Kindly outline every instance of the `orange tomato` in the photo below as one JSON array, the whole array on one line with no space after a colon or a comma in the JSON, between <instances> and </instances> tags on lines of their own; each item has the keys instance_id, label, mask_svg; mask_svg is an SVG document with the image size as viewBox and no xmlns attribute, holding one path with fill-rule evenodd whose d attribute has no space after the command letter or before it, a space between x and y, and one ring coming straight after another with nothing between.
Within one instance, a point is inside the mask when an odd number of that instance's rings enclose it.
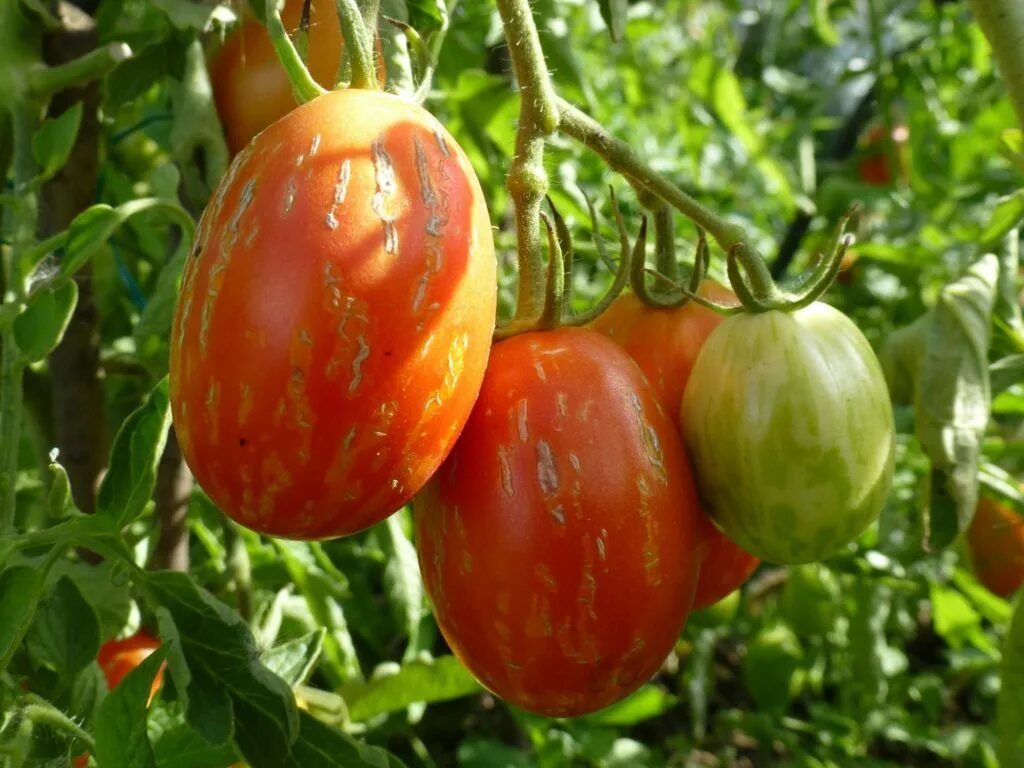
<instances>
[{"instance_id":1,"label":"orange tomato","mask_svg":"<svg viewBox=\"0 0 1024 768\"><path fill-rule=\"evenodd\" d=\"M885 137L885 126L875 125L867 134L863 142L863 155L858 164L857 168L860 179L870 185L884 187L893 184L893 170L890 166L888 151L884 145ZM909 129L904 125L898 125L893 128L892 139L901 180L906 182L909 176L909 170L907 160L907 145L909 138Z\"/></svg>"},{"instance_id":2,"label":"orange tomato","mask_svg":"<svg viewBox=\"0 0 1024 768\"><path fill-rule=\"evenodd\" d=\"M266 129L236 157L201 220L183 278L171 340L170 397L181 450L199 483L224 512L244 526L269 535L308 540L339 536L367 528L400 508L424 485L450 451L477 398L491 344L496 310L496 266L490 222L481 188L465 154L437 120L419 106L379 91L344 90L329 93L299 107Z\"/></svg>"},{"instance_id":3,"label":"orange tomato","mask_svg":"<svg viewBox=\"0 0 1024 768\"><path fill-rule=\"evenodd\" d=\"M224 129L228 147L232 154L239 152L254 136L297 106L288 77L277 57L265 27L259 20L247 16L211 58L209 66L214 98ZM306 64L314 80L327 89L333 88L338 71L344 44L333 0L311 0ZM286 29L292 34L300 24L303 0L286 0L281 16ZM377 79L383 84L386 75L379 38L377 44Z\"/></svg>"},{"instance_id":4,"label":"orange tomato","mask_svg":"<svg viewBox=\"0 0 1024 768\"><path fill-rule=\"evenodd\" d=\"M694 364L706 338L724 318L712 310L691 302L675 309L657 309L646 306L635 294L627 293L619 297L610 308L591 323L592 328L606 335L625 349L640 367L653 387L663 407L669 414L678 415L684 391ZM732 542L701 512L699 529L702 563L693 608L700 609L719 601L744 583L760 562ZM725 302L734 300L733 294L713 281L705 281L700 291L703 296Z\"/></svg>"},{"instance_id":5,"label":"orange tomato","mask_svg":"<svg viewBox=\"0 0 1024 768\"><path fill-rule=\"evenodd\" d=\"M981 497L973 520L967 532L967 542L973 565L979 581L992 592L1003 597L1011 596L1024 582L1024 519L1008 506L987 497Z\"/></svg>"}]
</instances>

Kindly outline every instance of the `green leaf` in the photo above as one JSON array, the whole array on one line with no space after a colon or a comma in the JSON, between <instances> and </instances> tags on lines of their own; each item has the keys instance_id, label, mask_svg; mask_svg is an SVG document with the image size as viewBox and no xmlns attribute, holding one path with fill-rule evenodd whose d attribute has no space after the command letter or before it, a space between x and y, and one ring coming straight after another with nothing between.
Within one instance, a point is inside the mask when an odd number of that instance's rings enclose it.
<instances>
[{"instance_id":1,"label":"green leaf","mask_svg":"<svg viewBox=\"0 0 1024 768\"><path fill-rule=\"evenodd\" d=\"M537 764L529 755L520 749L510 746L499 741L488 739L468 738L459 744L457 754L457 765L461 768L491 768L497 766L504 768L534 768Z\"/></svg>"},{"instance_id":2,"label":"green leaf","mask_svg":"<svg viewBox=\"0 0 1024 768\"><path fill-rule=\"evenodd\" d=\"M989 222L983 230L979 239L979 250L984 251L995 249L1007 234L1024 220L1024 190L1020 190L1000 199L994 209Z\"/></svg>"},{"instance_id":3,"label":"green leaf","mask_svg":"<svg viewBox=\"0 0 1024 768\"><path fill-rule=\"evenodd\" d=\"M617 726L630 726L658 716L677 705L679 699L661 688L648 683L624 699L586 718L590 722L598 725Z\"/></svg>"},{"instance_id":4,"label":"green leaf","mask_svg":"<svg viewBox=\"0 0 1024 768\"><path fill-rule=\"evenodd\" d=\"M78 101L59 116L45 120L32 138L32 156L41 168L41 178L46 179L51 178L66 164L74 147L81 122L83 107L82 102Z\"/></svg>"},{"instance_id":5,"label":"green leaf","mask_svg":"<svg viewBox=\"0 0 1024 768\"><path fill-rule=\"evenodd\" d=\"M1008 472L1000 467L988 461L982 461L979 467L978 479L980 484L985 491L985 495L993 498L1013 508L1020 514L1024 515L1024 493L1018 480Z\"/></svg>"},{"instance_id":6,"label":"green leaf","mask_svg":"<svg viewBox=\"0 0 1024 768\"><path fill-rule=\"evenodd\" d=\"M114 114L120 107L137 98L166 77L179 77L184 68L184 56L192 32L183 32L179 35L169 35L160 41L136 51L135 55L118 65L105 79L106 91L104 108Z\"/></svg>"},{"instance_id":7,"label":"green leaf","mask_svg":"<svg viewBox=\"0 0 1024 768\"><path fill-rule=\"evenodd\" d=\"M105 768L156 768L156 759L146 729L147 709L152 683L166 655L166 648L160 648L153 652L125 677L104 700L97 715L95 740L97 761Z\"/></svg>"},{"instance_id":8,"label":"green leaf","mask_svg":"<svg viewBox=\"0 0 1024 768\"><path fill-rule=\"evenodd\" d=\"M181 30L208 31L215 20L221 23L230 23L235 16L223 5L198 4L187 0L152 0L152 4L166 15L174 26Z\"/></svg>"},{"instance_id":9,"label":"green leaf","mask_svg":"<svg viewBox=\"0 0 1024 768\"><path fill-rule=\"evenodd\" d=\"M306 681L322 651L324 631L318 630L278 645L266 652L261 660L269 670L283 679L292 687Z\"/></svg>"},{"instance_id":10,"label":"green leaf","mask_svg":"<svg viewBox=\"0 0 1024 768\"><path fill-rule=\"evenodd\" d=\"M406 5L408 12L408 19L411 26L421 33L439 29L446 25L448 17L447 8L444 0L406 0Z\"/></svg>"},{"instance_id":11,"label":"green leaf","mask_svg":"<svg viewBox=\"0 0 1024 768\"><path fill-rule=\"evenodd\" d=\"M628 0L598 0L602 18L603 18L609 30L612 40L617 42L621 40L625 33L629 6Z\"/></svg>"},{"instance_id":12,"label":"green leaf","mask_svg":"<svg viewBox=\"0 0 1024 768\"><path fill-rule=\"evenodd\" d=\"M169 702L157 698L150 707L148 718L148 733L159 768L225 768L241 759L233 744L227 743L218 747L212 746L195 730L186 723L180 701Z\"/></svg>"},{"instance_id":13,"label":"green leaf","mask_svg":"<svg viewBox=\"0 0 1024 768\"><path fill-rule=\"evenodd\" d=\"M176 690L185 708L189 724L213 745L224 744L233 735L237 745L253 768L275 768L285 765L298 733L297 709L291 687L261 663L249 628L240 616L199 586L185 573L161 571L142 574L139 584L151 602L157 606L162 638L167 642L174 639L168 658L168 668Z\"/></svg>"},{"instance_id":14,"label":"green leaf","mask_svg":"<svg viewBox=\"0 0 1024 768\"><path fill-rule=\"evenodd\" d=\"M339 601L342 596L339 581L322 569L322 557L319 561L314 550L317 545L279 540L275 540L274 545L280 554L291 579L304 598L317 625L326 629L323 651L325 663L321 669L334 677L338 684L353 679L361 679L362 674L343 609Z\"/></svg>"},{"instance_id":15,"label":"green leaf","mask_svg":"<svg viewBox=\"0 0 1024 768\"><path fill-rule=\"evenodd\" d=\"M1001 670L1001 684L998 702L997 730L999 735L999 755L1002 768L1024 768L1024 601L1018 601L1003 650Z\"/></svg>"},{"instance_id":16,"label":"green leaf","mask_svg":"<svg viewBox=\"0 0 1024 768\"><path fill-rule=\"evenodd\" d=\"M975 577L963 569L959 568L954 570L952 579L953 583L970 601L975 609L989 622L999 625L1005 625L1010 621L1012 614L1010 605L1007 601L991 592L979 583Z\"/></svg>"},{"instance_id":17,"label":"green leaf","mask_svg":"<svg viewBox=\"0 0 1024 768\"><path fill-rule=\"evenodd\" d=\"M348 768L352 766L369 766L373 768L405 768L405 764L395 756L381 748L363 744L344 733L325 724L305 712L299 712L301 728L299 738L292 747L288 761L281 764L287 768L307 768L312 765L321 768ZM254 768L260 768L260 764L246 752L246 759L250 761Z\"/></svg>"},{"instance_id":18,"label":"green leaf","mask_svg":"<svg viewBox=\"0 0 1024 768\"><path fill-rule=\"evenodd\" d=\"M455 657L448 655L431 661L421 660L409 661L400 666L393 664L383 665L370 681L343 686L340 692L348 705L350 718L355 721L363 721L378 715L401 710L417 702L435 702L457 698L481 691L480 685Z\"/></svg>"},{"instance_id":19,"label":"green leaf","mask_svg":"<svg viewBox=\"0 0 1024 768\"><path fill-rule=\"evenodd\" d=\"M64 680L69 681L95 659L100 646L100 626L96 611L86 600L73 580L63 575L57 581L53 590L39 605L34 620L26 638L26 648L38 666L48 665Z\"/></svg>"},{"instance_id":20,"label":"green leaf","mask_svg":"<svg viewBox=\"0 0 1024 768\"><path fill-rule=\"evenodd\" d=\"M41 596L43 584L41 570L27 565L12 565L0 572L0 672L5 671L15 651L19 646L31 623Z\"/></svg>"},{"instance_id":21,"label":"green leaf","mask_svg":"<svg viewBox=\"0 0 1024 768\"><path fill-rule=\"evenodd\" d=\"M389 601L400 627L409 639L409 646L414 648L421 619L425 612L424 591L416 551L405 532L402 518L405 513L401 512L390 517L377 528L386 558L383 582Z\"/></svg>"},{"instance_id":22,"label":"green leaf","mask_svg":"<svg viewBox=\"0 0 1024 768\"><path fill-rule=\"evenodd\" d=\"M839 44L840 38L831 20L829 13L829 8L830 0L811 0L811 15L814 29L822 43L830 47L834 47Z\"/></svg>"},{"instance_id":23,"label":"green leaf","mask_svg":"<svg viewBox=\"0 0 1024 768\"><path fill-rule=\"evenodd\" d=\"M932 584L930 591L933 621L936 633L941 637L954 649L960 649L966 644L970 644L993 655L998 652L981 629L981 617L964 595L957 590L938 584Z\"/></svg>"},{"instance_id":24,"label":"green leaf","mask_svg":"<svg viewBox=\"0 0 1024 768\"><path fill-rule=\"evenodd\" d=\"M101 249L117 229L134 215L149 211L162 211L181 227L183 240L191 242L195 225L193 219L181 206L163 199L151 197L132 200L115 208L105 204L93 205L75 217L68 228L64 255L61 262L60 275L65 277L74 274L90 258Z\"/></svg>"},{"instance_id":25,"label":"green leaf","mask_svg":"<svg viewBox=\"0 0 1024 768\"><path fill-rule=\"evenodd\" d=\"M97 498L97 514L113 519L121 526L128 524L143 512L153 493L159 462L163 452L171 419L167 382L165 378L154 388L146 402L126 419L115 439L108 470L101 484Z\"/></svg>"},{"instance_id":26,"label":"green leaf","mask_svg":"<svg viewBox=\"0 0 1024 768\"><path fill-rule=\"evenodd\" d=\"M72 280L66 280L54 287L45 288L32 295L24 311L15 318L14 325L15 339L24 359L28 363L33 363L43 359L59 344L70 321L77 302L78 292L77 284Z\"/></svg>"},{"instance_id":27,"label":"green leaf","mask_svg":"<svg viewBox=\"0 0 1024 768\"><path fill-rule=\"evenodd\" d=\"M53 475L49 492L47 496L47 510L50 517L55 520L63 520L77 509L72 497L69 477L64 467L54 460L49 467Z\"/></svg>"},{"instance_id":28,"label":"green leaf","mask_svg":"<svg viewBox=\"0 0 1024 768\"><path fill-rule=\"evenodd\" d=\"M157 378L167 375L170 344L170 335L182 273L187 257L187 249L182 249L161 269L155 288L133 330L137 357L152 375Z\"/></svg>"},{"instance_id":29,"label":"green leaf","mask_svg":"<svg viewBox=\"0 0 1024 768\"><path fill-rule=\"evenodd\" d=\"M1001 359L991 364L989 368L990 384L993 395L1004 391L1015 384L1024 381L1024 354L1015 354Z\"/></svg>"}]
</instances>

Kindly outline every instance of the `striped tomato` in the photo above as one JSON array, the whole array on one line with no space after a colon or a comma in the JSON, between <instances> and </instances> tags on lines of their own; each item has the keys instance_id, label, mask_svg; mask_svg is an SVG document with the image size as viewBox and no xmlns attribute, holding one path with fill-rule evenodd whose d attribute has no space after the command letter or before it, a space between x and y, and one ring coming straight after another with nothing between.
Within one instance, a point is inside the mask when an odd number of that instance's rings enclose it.
<instances>
[{"instance_id":1,"label":"striped tomato","mask_svg":"<svg viewBox=\"0 0 1024 768\"><path fill-rule=\"evenodd\" d=\"M171 342L171 396L175 425L184 456L200 484L226 514L253 530L282 537L314 539L350 534L376 523L405 504L443 462L468 416L482 381L494 325L496 301L495 261L490 223L479 184L464 153L441 125L422 108L378 91L333 91L300 107L264 131L236 157L203 216L183 277Z\"/></svg>"},{"instance_id":2,"label":"striped tomato","mask_svg":"<svg viewBox=\"0 0 1024 768\"><path fill-rule=\"evenodd\" d=\"M729 538L753 555L772 562L799 563L822 559L858 536L879 515L891 486L895 445L894 421L887 386L879 363L866 339L849 319L828 305L816 303L791 313L773 311L729 317L711 334L700 353L682 402L681 419L705 508Z\"/></svg>"},{"instance_id":3,"label":"striped tomato","mask_svg":"<svg viewBox=\"0 0 1024 768\"><path fill-rule=\"evenodd\" d=\"M522 334L495 345L479 400L453 453L414 503L420 567L439 627L456 654L483 684L508 701L533 712L557 716L579 715L606 706L635 690L655 673L675 643L688 615L696 579L696 495L680 437L635 363L608 339L584 328Z\"/></svg>"}]
</instances>

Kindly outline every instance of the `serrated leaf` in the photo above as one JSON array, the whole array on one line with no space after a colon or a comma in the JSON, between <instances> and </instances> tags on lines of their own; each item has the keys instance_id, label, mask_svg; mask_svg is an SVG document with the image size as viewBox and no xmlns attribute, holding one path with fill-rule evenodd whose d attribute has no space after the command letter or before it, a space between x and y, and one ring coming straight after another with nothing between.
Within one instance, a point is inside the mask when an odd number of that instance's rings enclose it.
<instances>
[{"instance_id":1,"label":"serrated leaf","mask_svg":"<svg viewBox=\"0 0 1024 768\"><path fill-rule=\"evenodd\" d=\"M349 768L349 766L369 766L373 768L405 768L405 764L397 757L381 748L363 744L344 733L325 724L305 712L300 712L300 720L301 728L299 738L293 746L289 760L282 764L287 768L305 768L316 765L320 768ZM247 759L256 764L247 754Z\"/></svg>"},{"instance_id":2,"label":"serrated leaf","mask_svg":"<svg viewBox=\"0 0 1024 768\"><path fill-rule=\"evenodd\" d=\"M32 156L41 168L41 177L46 180L56 174L67 162L74 147L80 126L83 109L82 102L78 101L58 117L45 120L32 138Z\"/></svg>"},{"instance_id":3,"label":"serrated leaf","mask_svg":"<svg viewBox=\"0 0 1024 768\"><path fill-rule=\"evenodd\" d=\"M154 290L133 330L137 357L155 378L160 378L166 375L168 370L170 331L174 315L182 272L187 258L187 249L181 249L161 270Z\"/></svg>"},{"instance_id":4,"label":"serrated leaf","mask_svg":"<svg viewBox=\"0 0 1024 768\"><path fill-rule=\"evenodd\" d=\"M57 286L40 290L31 297L24 311L14 319L14 334L19 349L25 362L33 363L43 359L59 344L70 321L77 303L78 293L77 284L72 280L68 280Z\"/></svg>"},{"instance_id":5,"label":"serrated leaf","mask_svg":"<svg viewBox=\"0 0 1024 768\"><path fill-rule=\"evenodd\" d=\"M1024 601L1018 601L1002 653L1000 694L998 700L997 729L999 737L999 755L1001 768L1024 768Z\"/></svg>"},{"instance_id":6,"label":"serrated leaf","mask_svg":"<svg viewBox=\"0 0 1024 768\"><path fill-rule=\"evenodd\" d=\"M356 721L366 720L378 715L401 710L414 703L443 701L472 694L481 690L481 686L454 656L444 656L431 661L417 660L407 662L398 667L391 665L382 669L374 678L366 682L342 686L341 693L348 705L350 717Z\"/></svg>"},{"instance_id":7,"label":"serrated leaf","mask_svg":"<svg viewBox=\"0 0 1024 768\"><path fill-rule=\"evenodd\" d=\"M42 574L39 569L25 565L13 565L0 572L0 672L5 671L15 651L21 643L34 617L42 592Z\"/></svg>"},{"instance_id":8,"label":"serrated leaf","mask_svg":"<svg viewBox=\"0 0 1024 768\"><path fill-rule=\"evenodd\" d=\"M261 663L249 628L240 616L199 586L186 573L161 571L145 574L140 586L152 603L160 607L161 637L166 641L173 639L179 646L172 649L168 659L169 673L186 710L189 724L213 744L224 744L233 734L235 742L253 768L277 768L286 764L298 734L297 709L291 687ZM165 628L173 628L174 638L166 637ZM207 722L212 715L218 722Z\"/></svg>"},{"instance_id":9,"label":"serrated leaf","mask_svg":"<svg viewBox=\"0 0 1024 768\"><path fill-rule=\"evenodd\" d=\"M269 670L280 677L292 687L305 681L320 655L323 644L324 630L318 630L278 645L263 654L262 661Z\"/></svg>"},{"instance_id":10,"label":"serrated leaf","mask_svg":"<svg viewBox=\"0 0 1024 768\"><path fill-rule=\"evenodd\" d=\"M229 743L218 747L212 746L198 733L185 722L181 704L177 701L169 702L158 698L150 705L148 717L148 733L159 768L222 768L236 763L240 758L234 746Z\"/></svg>"},{"instance_id":11,"label":"serrated leaf","mask_svg":"<svg viewBox=\"0 0 1024 768\"><path fill-rule=\"evenodd\" d=\"M152 653L127 674L124 678L104 700L97 715L95 740L97 761L105 768L155 768L156 762L152 745L149 740L146 726L148 705L153 681L165 659L166 649L162 647Z\"/></svg>"},{"instance_id":12,"label":"serrated leaf","mask_svg":"<svg viewBox=\"0 0 1024 768\"><path fill-rule=\"evenodd\" d=\"M33 622L26 639L26 647L38 666L49 665L62 679L70 680L95 659L100 646L100 624L95 610L86 600L72 579L62 575L57 581L52 591L39 605Z\"/></svg>"},{"instance_id":13,"label":"serrated leaf","mask_svg":"<svg viewBox=\"0 0 1024 768\"><path fill-rule=\"evenodd\" d=\"M167 380L163 379L153 390L145 403L128 417L117 434L111 453L110 467L101 484L97 498L97 514L115 520L121 527L140 516L152 495L159 463L164 448L171 419Z\"/></svg>"},{"instance_id":14,"label":"serrated leaf","mask_svg":"<svg viewBox=\"0 0 1024 768\"><path fill-rule=\"evenodd\" d=\"M629 0L598 0L601 15L607 26L612 40L616 42L620 41L624 37L629 7Z\"/></svg>"}]
</instances>

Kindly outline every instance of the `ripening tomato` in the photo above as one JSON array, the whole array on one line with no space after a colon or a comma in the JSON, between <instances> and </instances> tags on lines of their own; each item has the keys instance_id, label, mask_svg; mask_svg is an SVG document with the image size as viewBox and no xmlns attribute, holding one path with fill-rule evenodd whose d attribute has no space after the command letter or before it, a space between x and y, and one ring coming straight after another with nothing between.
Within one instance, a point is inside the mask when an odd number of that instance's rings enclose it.
<instances>
[{"instance_id":1,"label":"ripening tomato","mask_svg":"<svg viewBox=\"0 0 1024 768\"><path fill-rule=\"evenodd\" d=\"M696 496L680 437L638 367L608 339L588 329L566 328L520 335L495 344L478 402L451 456L414 502L419 562L439 627L456 655L485 686L520 708L550 716L575 716L604 707L634 691L659 668L685 625L696 581Z\"/></svg>"},{"instance_id":2,"label":"ripening tomato","mask_svg":"<svg viewBox=\"0 0 1024 768\"><path fill-rule=\"evenodd\" d=\"M138 666L151 654L160 647L161 642L143 630L133 636L122 640L111 640L101 646L97 657L97 661L106 679L109 690L113 690L123 679L126 675ZM155 696L161 685L166 664L162 664L154 678L151 688L150 701ZM75 768L85 768L88 764L88 754L74 756L71 763Z\"/></svg>"},{"instance_id":3,"label":"ripening tomato","mask_svg":"<svg viewBox=\"0 0 1024 768\"><path fill-rule=\"evenodd\" d=\"M992 592L1003 597L1010 597L1024 582L1024 519L1011 508L988 497L981 497L973 520L967 531L967 542L973 566L979 581Z\"/></svg>"},{"instance_id":4,"label":"ripening tomato","mask_svg":"<svg viewBox=\"0 0 1024 768\"><path fill-rule=\"evenodd\" d=\"M683 399L681 414L683 431L693 462L704 508L731 540L754 555L768 561L789 564L820 560L854 539L881 513L893 478L895 440L893 416L887 386L875 354L859 329L842 313L820 302L793 312L772 311L731 316L713 331L700 353Z\"/></svg>"},{"instance_id":5,"label":"ripening tomato","mask_svg":"<svg viewBox=\"0 0 1024 768\"><path fill-rule=\"evenodd\" d=\"M440 466L469 415L482 381L495 322L496 268L490 222L478 182L464 153L442 126L422 108L380 91L331 92L303 105L265 130L235 159L202 217L184 274L171 340L170 391L175 425L183 454L199 483L224 512L243 525L267 535L314 539L350 534L374 524L405 504Z\"/></svg>"},{"instance_id":6,"label":"ripening tomato","mask_svg":"<svg viewBox=\"0 0 1024 768\"><path fill-rule=\"evenodd\" d=\"M875 186L885 187L893 184L893 170L890 166L888 151L885 145L885 126L877 125L867 132L863 143L864 153L857 166L858 175L863 182ZM909 177L907 150L909 138L909 129L904 125L898 125L893 128L892 134L895 156L901 180L906 182Z\"/></svg>"},{"instance_id":7,"label":"ripening tomato","mask_svg":"<svg viewBox=\"0 0 1024 768\"><path fill-rule=\"evenodd\" d=\"M214 98L225 131L228 147L232 154L239 152L256 134L297 107L288 77L277 57L265 27L257 18L247 17L210 59L209 68ZM332 89L338 72L344 44L333 0L311 0L306 62L313 79L327 89ZM281 13L285 28L292 33L299 27L303 0L287 0ZM378 78L383 84L385 72L378 39L377 72Z\"/></svg>"},{"instance_id":8,"label":"ripening tomato","mask_svg":"<svg viewBox=\"0 0 1024 768\"><path fill-rule=\"evenodd\" d=\"M647 306L633 293L624 293L590 325L620 344L640 366L667 413L678 414L684 391L699 352L707 337L724 318L712 310L691 302L679 308L657 309ZM702 561L693 609L704 608L720 600L744 583L758 566L758 560L733 543L701 513L700 533ZM701 288L701 296L727 302L734 299L733 294L713 281L705 281Z\"/></svg>"}]
</instances>

